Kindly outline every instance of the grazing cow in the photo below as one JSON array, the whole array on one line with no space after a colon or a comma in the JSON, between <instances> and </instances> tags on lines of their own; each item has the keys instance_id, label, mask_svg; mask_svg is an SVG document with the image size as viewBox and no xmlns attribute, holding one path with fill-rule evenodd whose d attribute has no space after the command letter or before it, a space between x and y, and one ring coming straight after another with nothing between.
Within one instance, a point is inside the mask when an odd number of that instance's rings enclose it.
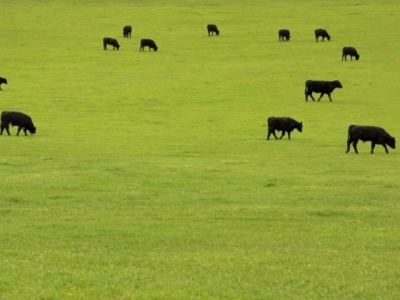
<instances>
[{"instance_id":1,"label":"grazing cow","mask_svg":"<svg viewBox=\"0 0 400 300\"><path fill-rule=\"evenodd\" d=\"M4 84L2 83L7 84L8 84L7 79L2 77L0 77L0 89L2 92L1 84Z\"/></svg>"},{"instance_id":2,"label":"grazing cow","mask_svg":"<svg viewBox=\"0 0 400 300\"><path fill-rule=\"evenodd\" d=\"M331 37L325 29L316 29L315 32L315 37L317 42L318 42L318 38L321 37L323 42L325 38L327 38L329 42Z\"/></svg>"},{"instance_id":3,"label":"grazing cow","mask_svg":"<svg viewBox=\"0 0 400 300\"><path fill-rule=\"evenodd\" d=\"M373 152L376 144L380 144L384 147L387 154L389 153L386 145L390 146L393 149L395 149L395 138L389 135L383 128L374 126L370 126L350 125L348 129L348 134L347 149L346 153L348 153L350 149L350 144L352 144L355 151L358 155L357 144L359 140L364 141L372 141L371 148L371 155Z\"/></svg>"},{"instance_id":4,"label":"grazing cow","mask_svg":"<svg viewBox=\"0 0 400 300\"><path fill-rule=\"evenodd\" d=\"M330 94L332 93L335 88L343 88L342 84L338 80L332 81L321 81L307 80L305 84L305 100L308 101L308 96L310 96L314 102L315 100L312 94L313 92L321 94L318 100L319 102L320 100L324 94L327 94L331 102L332 100Z\"/></svg>"},{"instance_id":5,"label":"grazing cow","mask_svg":"<svg viewBox=\"0 0 400 300\"><path fill-rule=\"evenodd\" d=\"M354 58L355 56L356 60L359 60L360 56L357 51L354 47L344 47L342 51L342 62L344 58L344 60L347 61L347 56L350 55L352 61L353 56Z\"/></svg>"},{"instance_id":6,"label":"grazing cow","mask_svg":"<svg viewBox=\"0 0 400 300\"><path fill-rule=\"evenodd\" d=\"M280 29L278 33L279 37L279 41L289 41L291 36L290 35L290 31L286 29Z\"/></svg>"},{"instance_id":7,"label":"grazing cow","mask_svg":"<svg viewBox=\"0 0 400 300\"><path fill-rule=\"evenodd\" d=\"M130 37L131 37L132 29L133 28L129 25L127 25L123 27L123 35L125 38Z\"/></svg>"},{"instance_id":8,"label":"grazing cow","mask_svg":"<svg viewBox=\"0 0 400 300\"><path fill-rule=\"evenodd\" d=\"M214 35L215 32L217 36L218 36L220 32L215 24L208 24L207 27L208 34L210 37L210 33L212 35Z\"/></svg>"},{"instance_id":9,"label":"grazing cow","mask_svg":"<svg viewBox=\"0 0 400 300\"><path fill-rule=\"evenodd\" d=\"M117 49L118 50L119 50L120 46L117 40L113 38L105 37L103 39L103 44L104 50L107 50L107 45L109 45L113 46L113 50Z\"/></svg>"},{"instance_id":10,"label":"grazing cow","mask_svg":"<svg viewBox=\"0 0 400 300\"><path fill-rule=\"evenodd\" d=\"M291 132L295 129L296 129L300 132L302 132L303 125L302 122L298 122L295 120L291 118L287 117L269 117L267 121L268 125L268 129L267 140L269 140L271 134L277 139L278 139L275 133L275 130L280 131L282 131L282 136L281 134L280 140L284 136L286 131L288 134L289 141L290 139Z\"/></svg>"},{"instance_id":11,"label":"grazing cow","mask_svg":"<svg viewBox=\"0 0 400 300\"><path fill-rule=\"evenodd\" d=\"M1 115L1 127L0 134L1 136L5 128L9 136L10 135L9 128L9 123L13 126L18 126L17 136L18 136L22 128L24 132L26 136L28 131L32 134L36 134L36 128L33 123L31 118L27 115L21 112L9 111L3 111Z\"/></svg>"},{"instance_id":12,"label":"grazing cow","mask_svg":"<svg viewBox=\"0 0 400 300\"><path fill-rule=\"evenodd\" d=\"M157 52L158 48L155 42L151 39L141 39L140 47L139 51L144 51L145 46L146 47L149 47L149 52L152 49Z\"/></svg>"}]
</instances>

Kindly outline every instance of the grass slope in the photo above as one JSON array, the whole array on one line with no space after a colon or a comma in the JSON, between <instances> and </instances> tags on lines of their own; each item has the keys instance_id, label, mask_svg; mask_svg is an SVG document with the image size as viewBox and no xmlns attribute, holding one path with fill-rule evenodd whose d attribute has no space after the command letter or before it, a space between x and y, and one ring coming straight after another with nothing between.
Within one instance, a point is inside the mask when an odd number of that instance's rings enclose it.
<instances>
[{"instance_id":1,"label":"grass slope","mask_svg":"<svg viewBox=\"0 0 400 300\"><path fill-rule=\"evenodd\" d=\"M346 1L287 1L201 1L24 1L3 2L0 12L0 75L9 80L0 93L0 110L20 110L31 116L39 132L33 137L0 136L1 195L0 200L0 299L394 299L399 298L399 209L398 152L391 149L388 156L379 145L371 156L369 144L359 144L360 155L345 154L348 125L355 124L382 126L395 136L400 132L398 90L400 44L393 36L399 30L397 1L389 0L377 3ZM291 139L265 141L268 116L290 116L304 123L303 133L294 132ZM332 93L333 103L324 97L320 102L304 102L304 83L307 79L340 80L344 87ZM361 55L360 61L341 62L342 46L355 46ZM153 38L159 46L158 53L138 51L140 38ZM103 36L116 37L122 45L120 51L102 50ZM326 28L333 38L330 42L315 42L313 31L319 27ZM291 29L292 41L279 43L277 33L280 28ZM207 37L207 23L217 23L222 34L217 37ZM122 38L122 26L133 25L132 39Z\"/></svg>"}]
</instances>

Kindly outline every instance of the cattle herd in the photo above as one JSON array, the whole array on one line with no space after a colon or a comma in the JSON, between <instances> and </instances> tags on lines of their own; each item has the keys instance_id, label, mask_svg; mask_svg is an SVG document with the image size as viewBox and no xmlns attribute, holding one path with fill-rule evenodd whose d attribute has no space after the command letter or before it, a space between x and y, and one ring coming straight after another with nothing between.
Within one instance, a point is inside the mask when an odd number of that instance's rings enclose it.
<instances>
[{"instance_id":1,"label":"cattle herd","mask_svg":"<svg viewBox=\"0 0 400 300\"><path fill-rule=\"evenodd\" d=\"M350 145L353 145L354 150L358 155L357 145L358 141L371 141L371 153L374 152L375 145L382 145L387 153L389 153L387 146L388 146L395 150L395 139L381 127L373 126L350 125L348 129L348 136L346 153L348 153L350 149ZM274 131L282 131L282 135L280 137L281 140L287 131L288 137L290 141L292 131L295 129L302 133L303 124L289 117L269 117L267 120L267 140L269 140L271 133L277 140L278 138ZM319 102L325 94L328 95L330 101L332 101L331 94L336 88L344 88L339 80L329 81L325 81L307 80L305 84L305 101L308 101L308 96L315 102L312 92L321 94L318 100ZM360 56L354 47L343 47L342 52L342 60L348 61L346 60L348 55L352 61L353 57L357 60L359 60ZM323 42L326 38L329 42L332 38L325 29L315 29L315 37L317 43L320 37ZM291 37L289 29L281 29L278 32L279 42L289 41Z\"/></svg>"},{"instance_id":2,"label":"cattle herd","mask_svg":"<svg viewBox=\"0 0 400 300\"><path fill-rule=\"evenodd\" d=\"M350 145L353 145L355 153L358 153L357 144L359 140L371 142L371 153L373 153L376 144L382 145L387 153L389 153L387 147L388 146L395 150L395 139L381 127L373 126L350 125L348 129L348 137L346 154L350 149ZM0 136L5 129L10 136L9 125L18 126L17 136L22 129L27 136L27 130L32 134L36 134L36 128L33 123L31 117L21 112L11 111L3 111L1 115ZM269 117L267 120L268 131L267 132L267 140L270 139L271 134L277 139L276 131L282 131L280 138L281 140L287 132L289 141L291 138L291 132L296 129L301 133L303 128L303 123L295 120L289 117ZM332 102L331 93L337 88L344 88L339 80L327 81L307 80L305 83L305 101L308 101L308 97L315 101L312 93L320 93L319 102L326 93ZM360 56L354 47L344 47L342 51L342 60L347 61L347 56L353 59L359 60ZM146 47L156 52L158 47L153 39L141 39L139 51L144 51ZM103 49L107 51L107 46L112 46L114 50L119 50L120 46L116 38L103 37ZM321 37L322 42L326 39L330 41L331 37L326 30L321 28L315 30L315 38L317 43ZM289 41L291 37L289 29L282 29L278 31L279 42ZM207 30L208 36L219 35L220 32L216 24L207 24ZM125 25L122 31L124 38L130 38L132 34L132 25ZM1 84L9 84L6 78L0 77L0 91L2 91Z\"/></svg>"}]
</instances>

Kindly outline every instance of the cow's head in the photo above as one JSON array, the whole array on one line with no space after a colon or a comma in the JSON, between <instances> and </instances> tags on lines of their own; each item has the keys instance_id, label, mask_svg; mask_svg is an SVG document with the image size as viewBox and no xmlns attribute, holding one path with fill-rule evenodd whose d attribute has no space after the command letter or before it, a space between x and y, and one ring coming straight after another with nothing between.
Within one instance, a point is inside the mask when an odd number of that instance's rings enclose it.
<instances>
[{"instance_id":1,"label":"cow's head","mask_svg":"<svg viewBox=\"0 0 400 300\"><path fill-rule=\"evenodd\" d=\"M335 83L335 87L338 88L343 88L343 87L340 81L339 80L335 80L334 83Z\"/></svg>"},{"instance_id":2,"label":"cow's head","mask_svg":"<svg viewBox=\"0 0 400 300\"><path fill-rule=\"evenodd\" d=\"M357 54L355 56L357 61L358 59L359 61L360 56L361 55Z\"/></svg>"},{"instance_id":3,"label":"cow's head","mask_svg":"<svg viewBox=\"0 0 400 300\"><path fill-rule=\"evenodd\" d=\"M393 137L388 137L386 141L387 145L388 145L393 149L395 149L395 138Z\"/></svg>"},{"instance_id":4,"label":"cow's head","mask_svg":"<svg viewBox=\"0 0 400 300\"><path fill-rule=\"evenodd\" d=\"M326 34L326 36L328 40L329 42L331 38L329 34Z\"/></svg>"},{"instance_id":5,"label":"cow's head","mask_svg":"<svg viewBox=\"0 0 400 300\"><path fill-rule=\"evenodd\" d=\"M155 44L153 48L154 50L155 51L157 52L158 48Z\"/></svg>"},{"instance_id":6,"label":"cow's head","mask_svg":"<svg viewBox=\"0 0 400 300\"><path fill-rule=\"evenodd\" d=\"M33 126L30 126L26 129L32 134L30 135L34 135L36 132L36 127L32 125Z\"/></svg>"},{"instance_id":7,"label":"cow's head","mask_svg":"<svg viewBox=\"0 0 400 300\"><path fill-rule=\"evenodd\" d=\"M300 132L302 132L303 125L302 122L300 122L296 124L296 129Z\"/></svg>"}]
</instances>

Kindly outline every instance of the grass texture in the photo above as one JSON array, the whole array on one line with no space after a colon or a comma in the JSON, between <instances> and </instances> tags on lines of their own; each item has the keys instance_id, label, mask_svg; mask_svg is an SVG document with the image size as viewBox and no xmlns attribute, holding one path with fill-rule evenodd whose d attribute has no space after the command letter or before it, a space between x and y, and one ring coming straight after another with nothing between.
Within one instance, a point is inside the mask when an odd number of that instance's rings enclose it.
<instances>
[{"instance_id":1,"label":"grass texture","mask_svg":"<svg viewBox=\"0 0 400 300\"><path fill-rule=\"evenodd\" d=\"M347 127L351 124L382 126L395 137L400 135L398 89L400 44L395 34L400 31L397 1L297 1L248 0L202 1L198 0L100 1L17 1L2 2L0 13L0 75L9 81L0 92L0 109L22 111L32 116L38 135L15 137L16 127L11 129L13 136L0 136L0 299L169 299L398 299L400 278L399 159L398 150L389 149L389 155L378 145L371 156L369 143L359 143L360 154L346 153ZM304 123L303 133L293 132L291 140L266 140L266 119L270 116L288 116ZM307 79L341 81L343 89L334 90L331 103L325 95L320 102L304 101L304 84ZM360 61L341 62L341 49L345 46L356 46L361 56ZM158 52L139 52L140 38L153 38L159 47ZM102 50L102 38L106 36L117 38L121 45L120 51ZM315 28L326 28L332 37L330 42L315 42ZM278 42L278 29L290 29L292 38L289 42ZM205 26L210 23L218 24L220 36L208 37ZM129 24L133 27L132 38L122 38L122 27Z\"/></svg>"}]
</instances>

